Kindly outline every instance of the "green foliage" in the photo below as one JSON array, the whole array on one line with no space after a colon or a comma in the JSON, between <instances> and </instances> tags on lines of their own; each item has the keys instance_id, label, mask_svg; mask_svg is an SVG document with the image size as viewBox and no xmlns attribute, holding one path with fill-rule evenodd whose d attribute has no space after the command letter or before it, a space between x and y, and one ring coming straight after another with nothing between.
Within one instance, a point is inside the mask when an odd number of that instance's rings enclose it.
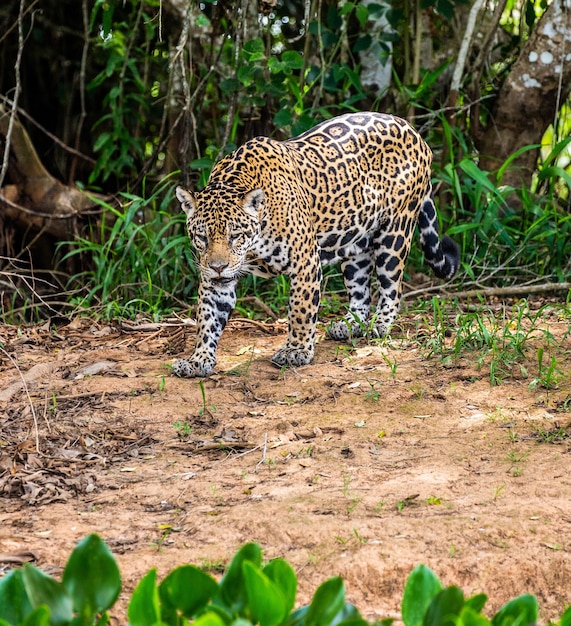
<instances>
[{"instance_id":1,"label":"green foliage","mask_svg":"<svg viewBox=\"0 0 571 626\"><path fill-rule=\"evenodd\" d=\"M533 359L529 354L532 349L537 361L537 374L529 384L531 389L543 388L547 390L557 388L567 377L561 370L557 357L559 351L565 351L567 337L557 339L542 324L544 317L552 310L566 310L556 305L546 305L533 311L526 300L519 301L511 306L489 307L478 301L467 313L459 306L453 315L438 298L432 298L431 316L426 315L425 324L433 330L430 338L422 343L428 357L438 356L445 362L455 362L463 358L473 358L480 369L488 369L490 386L500 385L506 379L517 379L528 378ZM536 348L539 341L543 344Z\"/></svg>"},{"instance_id":2,"label":"green foliage","mask_svg":"<svg viewBox=\"0 0 571 626\"><path fill-rule=\"evenodd\" d=\"M143 129L151 118L151 104L158 96L157 83L149 84L147 78L150 72L149 65L154 65L153 72L157 77L161 77L161 67L164 63L162 47L158 41L158 26L153 14L157 3L153 0L130 0L119 5L116 1L96 0L91 12L89 28L95 35L95 56L100 59L102 67L86 86L87 92L92 92L102 99L102 114L93 126L94 136L93 151L99 155L89 178L89 183L103 183L110 178L137 177L141 165L150 154L154 146ZM152 47L154 54L149 54Z\"/></svg>"},{"instance_id":3,"label":"green foliage","mask_svg":"<svg viewBox=\"0 0 571 626\"><path fill-rule=\"evenodd\" d=\"M102 208L101 226L99 232L92 231L89 235L64 244L70 247L62 261L79 257L85 269L71 278L70 287L80 287L80 295L75 295L74 302L79 309L98 310L103 317L123 316L131 317L142 310L156 317L175 307L186 307L197 290L197 276L190 250L183 213L172 214L173 185L168 179L153 190L148 199L127 193L121 194L126 204L120 209L102 200L96 200Z\"/></svg>"},{"instance_id":4,"label":"green foliage","mask_svg":"<svg viewBox=\"0 0 571 626\"><path fill-rule=\"evenodd\" d=\"M524 151L535 149L539 146L526 146L507 159L497 172L491 174L481 169L472 156L463 156L456 162L454 154L467 155L475 152L457 129L453 129L442 118L443 142L446 147L447 161L435 165L435 178L447 191L441 198L440 212L447 223L451 224L447 232L460 246L465 277L482 285L502 285L536 279L540 277L558 282L566 280L571 256L571 216L558 197L562 180L571 187L571 178L560 168L549 165L567 146L567 139L556 146L539 169L538 179L542 187L542 193L533 193L524 188L519 189L502 184L502 178L514 159ZM428 138L429 143L437 150L438 136ZM414 265L420 265L416 250L412 256Z\"/></svg>"},{"instance_id":5,"label":"green foliage","mask_svg":"<svg viewBox=\"0 0 571 626\"><path fill-rule=\"evenodd\" d=\"M220 582L195 566L183 565L174 569L158 583L156 569L151 569L138 583L128 603L127 615L130 626L182 626L192 623L198 626L278 626L370 626L355 607L346 602L343 580L338 577L328 579L318 587L308 605L294 609L297 589L297 577L290 565L282 559L274 559L264 564L260 546L247 542L234 556ZM60 583L31 565L25 565L22 570L13 570L0 580L0 626L104 626L109 623L111 610L121 591L121 581L116 561L105 544L97 535L90 535L81 541L72 552ZM488 598L484 593L466 599L458 586L443 587L437 576L427 566L419 565L411 572L406 583L402 601L402 620L406 626L521 626L537 623L538 603L534 596L526 594L509 601L490 619L481 613ZM559 622L559 626L571 625L571 608L567 608ZM394 620L375 621L374 626L389 626Z\"/></svg>"}]
</instances>

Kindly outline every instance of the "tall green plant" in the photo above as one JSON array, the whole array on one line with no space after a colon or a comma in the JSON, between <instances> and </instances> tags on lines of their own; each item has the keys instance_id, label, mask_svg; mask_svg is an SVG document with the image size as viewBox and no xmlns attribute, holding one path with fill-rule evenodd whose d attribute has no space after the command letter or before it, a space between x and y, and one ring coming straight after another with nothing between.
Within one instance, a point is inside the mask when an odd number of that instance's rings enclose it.
<instances>
[{"instance_id":1,"label":"tall green plant","mask_svg":"<svg viewBox=\"0 0 571 626\"><path fill-rule=\"evenodd\" d=\"M102 200L96 201L103 208L98 231L92 230L89 237L79 237L73 242L66 243L71 249L64 255L63 261L81 255L85 269L71 278L70 286L80 286L80 295L76 296L76 303L80 308L97 309L106 317L115 315L132 316L141 311L149 314L160 315L176 307L184 307L191 302L197 292L197 275L192 258L183 213L172 214L173 198L173 184L168 179L152 191L148 198L126 193L121 194L124 204L120 209Z\"/></svg>"},{"instance_id":2,"label":"tall green plant","mask_svg":"<svg viewBox=\"0 0 571 626\"><path fill-rule=\"evenodd\" d=\"M476 157L464 156L457 162L454 157L460 133L449 128L446 121L442 120L448 156L447 162L435 166L435 177L440 187L447 190L445 197L447 204L442 211L450 225L447 231L461 246L464 271L471 280L478 280L479 284L500 285L541 278L563 282L571 269L571 216L561 205L557 197L555 177L562 175L560 169L549 165L566 145L557 147L540 171L539 179L552 182L544 188L544 193L534 193L526 188L518 189L501 183L505 171L512 166L513 161L522 151L534 149L538 146L527 146L506 160L494 175L479 168ZM460 151L464 154L470 149L465 143Z\"/></svg>"}]
</instances>

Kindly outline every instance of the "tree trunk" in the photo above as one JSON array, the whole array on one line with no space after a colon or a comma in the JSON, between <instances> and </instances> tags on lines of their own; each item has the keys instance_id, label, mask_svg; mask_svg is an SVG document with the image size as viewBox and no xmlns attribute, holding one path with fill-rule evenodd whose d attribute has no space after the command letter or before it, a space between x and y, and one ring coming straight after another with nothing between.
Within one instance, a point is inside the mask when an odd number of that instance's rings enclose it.
<instances>
[{"instance_id":1,"label":"tree trunk","mask_svg":"<svg viewBox=\"0 0 571 626\"><path fill-rule=\"evenodd\" d=\"M40 160L27 132L17 119L13 122L12 135L8 138L9 115L0 104L0 145L10 140L8 172L11 184L0 188L0 218L8 219L18 228L23 230L32 229L53 236L58 240L73 239L77 231L78 219L86 212L90 212L96 205L95 201L77 188L64 185L49 173Z\"/></svg>"},{"instance_id":2,"label":"tree trunk","mask_svg":"<svg viewBox=\"0 0 571 626\"><path fill-rule=\"evenodd\" d=\"M498 95L490 122L480 138L478 146L481 157L479 166L488 171L497 170L507 158L523 146L540 143L543 135L549 125L555 122L560 108L567 98L571 89L571 0L554 0L540 19L535 30L525 45ZM529 187L539 154L539 149L527 151L520 155L503 175L502 182L515 187Z\"/></svg>"}]
</instances>

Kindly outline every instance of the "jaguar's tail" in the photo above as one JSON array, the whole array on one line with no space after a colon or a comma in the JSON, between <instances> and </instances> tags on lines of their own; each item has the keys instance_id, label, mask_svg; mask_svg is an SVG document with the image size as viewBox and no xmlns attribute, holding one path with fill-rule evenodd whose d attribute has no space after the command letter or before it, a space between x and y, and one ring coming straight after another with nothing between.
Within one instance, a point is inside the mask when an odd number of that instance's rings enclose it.
<instances>
[{"instance_id":1,"label":"jaguar's tail","mask_svg":"<svg viewBox=\"0 0 571 626\"><path fill-rule=\"evenodd\" d=\"M421 246L424 253L426 262L433 270L437 277L445 279L451 279L458 269L460 262L460 251L457 244L449 237L445 235L440 240L438 230L438 224L436 211L434 203L430 194L428 194L423 201L420 212L418 222Z\"/></svg>"}]
</instances>

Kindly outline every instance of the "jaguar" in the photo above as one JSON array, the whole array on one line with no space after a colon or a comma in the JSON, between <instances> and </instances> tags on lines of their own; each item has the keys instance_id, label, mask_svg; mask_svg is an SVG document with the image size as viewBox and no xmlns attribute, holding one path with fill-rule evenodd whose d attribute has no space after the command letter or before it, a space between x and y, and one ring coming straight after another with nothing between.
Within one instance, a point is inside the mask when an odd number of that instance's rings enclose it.
<instances>
[{"instance_id":1,"label":"jaguar","mask_svg":"<svg viewBox=\"0 0 571 626\"><path fill-rule=\"evenodd\" d=\"M171 368L180 377L209 376L215 369L218 342L236 303L236 288L239 277L249 272L264 278L281 274L290 276L288 334L285 343L272 358L273 365L297 367L311 363L314 355L323 264L339 262L350 303L345 317L332 323L326 332L331 339L342 341L363 335L364 330L385 337L399 312L404 268L417 224L425 260L439 278L450 279L459 268L459 248L449 236L439 237L437 212L432 198L431 171L432 151L418 132L406 120L385 113L365 112L336 116L291 139L280 141L261 136L249 140L215 164L205 188L197 193L178 186L175 193L186 216L186 222L200 274L196 314L197 330L195 350L189 359L178 359ZM378 301L371 317L371 278L376 273Z\"/></svg>"}]
</instances>

